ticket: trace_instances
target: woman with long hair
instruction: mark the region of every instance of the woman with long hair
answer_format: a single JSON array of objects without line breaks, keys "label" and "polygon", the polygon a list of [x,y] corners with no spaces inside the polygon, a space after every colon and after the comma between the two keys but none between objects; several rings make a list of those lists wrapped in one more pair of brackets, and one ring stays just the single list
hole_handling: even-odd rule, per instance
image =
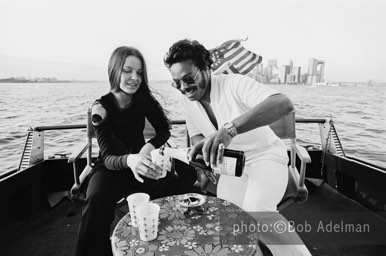
[{"label": "woman with long hair", "polygon": [[[163,145],[170,137],[168,120],[162,108],[149,89],[146,64],[143,56],[136,48],[123,46],[118,48],[112,53],[108,67],[108,71],[110,86],[110,92],[95,101],[92,107],[92,120],[100,150],[99,155],[93,167],[89,180],[78,236],[76,255],[112,255],[110,240],[110,226],[115,217],[116,202],[120,199],[136,192],[144,192],[150,195],[151,199],[186,192],[186,184],[180,183],[176,176],[169,172],[165,178],[160,179],[161,172],[160,167],[151,162],[150,151]],[[145,116],[155,129],[156,135],[145,143],[143,132],[145,125]]]}]

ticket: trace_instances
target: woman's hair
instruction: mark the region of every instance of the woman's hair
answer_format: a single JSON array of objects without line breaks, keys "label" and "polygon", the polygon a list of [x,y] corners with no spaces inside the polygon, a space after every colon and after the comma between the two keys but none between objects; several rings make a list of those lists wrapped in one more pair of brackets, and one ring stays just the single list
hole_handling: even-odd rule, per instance
[{"label": "woman's hair", "polygon": [[211,59],[209,51],[201,44],[194,40],[185,39],[178,41],[171,46],[165,56],[164,59],[165,66],[169,69],[173,64],[185,61],[190,60],[201,70],[210,69],[213,62],[213,60]]},{"label": "woman's hair", "polygon": [[130,56],[134,56],[140,59],[142,64],[142,69],[143,73],[142,78],[142,82],[139,90],[144,87],[148,87],[147,67],[143,56],[141,52],[132,47],[122,46],[114,50],[110,58],[108,66],[108,72],[111,91],[116,91],[116,92],[120,91],[120,84],[121,74],[123,71],[123,67],[127,57]]},{"label": "woman's hair", "polygon": [[162,114],[161,118],[163,118],[166,122],[169,129],[170,126],[164,110],[159,103],[154,97],[152,92],[149,87],[148,80],[147,72],[147,68],[145,60],[141,52],[135,48],[126,46],[122,46],[115,49],[112,54],[109,61],[108,68],[108,73],[111,91],[117,92],[121,91],[120,87],[120,83],[121,75],[123,71],[123,67],[127,57],[130,56],[134,56],[140,59],[142,64],[142,81],[139,88],[135,94],[133,95],[133,99],[147,109],[151,105],[153,105],[158,108],[159,108]]}]

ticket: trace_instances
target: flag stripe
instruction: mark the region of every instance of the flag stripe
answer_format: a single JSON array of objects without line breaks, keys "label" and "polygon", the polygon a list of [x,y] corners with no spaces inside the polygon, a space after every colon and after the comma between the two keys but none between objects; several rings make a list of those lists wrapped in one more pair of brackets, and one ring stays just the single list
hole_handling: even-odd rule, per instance
[{"label": "flag stripe", "polygon": [[251,55],[252,54],[244,49],[243,54],[242,56],[238,57],[238,59],[233,63],[235,67],[237,67],[241,66],[246,62],[248,61]]},{"label": "flag stripe", "polygon": [[235,63],[235,67],[236,67],[240,70],[244,68],[249,62],[253,62],[256,58],[257,56],[255,54],[251,54],[249,53],[245,55],[244,59],[240,63],[236,64]]},{"label": "flag stripe", "polygon": [[239,44],[235,44],[233,45],[228,47],[224,50],[223,51],[225,56],[228,52],[233,51],[234,51],[240,48],[241,45]]},{"label": "flag stripe", "polygon": [[233,66],[230,66],[229,69],[234,73],[238,73],[237,69]]},{"label": "flag stripe", "polygon": [[244,74],[248,74],[258,63],[258,59],[256,60],[243,68],[244,69],[240,70],[240,73]]},{"label": "flag stripe", "polygon": [[224,61],[237,60],[244,54],[243,49],[239,48],[231,50],[229,53],[228,53],[224,55]]}]

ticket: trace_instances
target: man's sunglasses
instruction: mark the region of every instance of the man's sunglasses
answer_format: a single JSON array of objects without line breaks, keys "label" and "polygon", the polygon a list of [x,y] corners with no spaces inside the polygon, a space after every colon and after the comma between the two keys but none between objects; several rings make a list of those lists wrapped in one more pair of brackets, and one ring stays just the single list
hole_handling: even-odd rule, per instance
[{"label": "man's sunglasses", "polygon": [[173,81],[172,84],[173,87],[179,89],[181,88],[181,84],[184,83],[184,85],[188,85],[189,86],[195,84],[195,81],[200,70],[199,68],[196,73],[193,77],[189,77],[182,79],[178,81]]}]

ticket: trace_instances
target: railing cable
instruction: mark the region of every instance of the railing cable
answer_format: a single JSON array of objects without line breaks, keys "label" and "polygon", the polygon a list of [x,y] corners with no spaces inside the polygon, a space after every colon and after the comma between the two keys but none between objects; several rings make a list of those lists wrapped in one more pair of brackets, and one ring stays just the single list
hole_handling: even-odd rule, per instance
[{"label": "railing cable", "polygon": [[33,132],[31,128],[27,133],[27,135],[21,159],[19,164],[18,171],[24,170],[25,169],[29,167],[29,164],[31,155],[33,138]]}]

